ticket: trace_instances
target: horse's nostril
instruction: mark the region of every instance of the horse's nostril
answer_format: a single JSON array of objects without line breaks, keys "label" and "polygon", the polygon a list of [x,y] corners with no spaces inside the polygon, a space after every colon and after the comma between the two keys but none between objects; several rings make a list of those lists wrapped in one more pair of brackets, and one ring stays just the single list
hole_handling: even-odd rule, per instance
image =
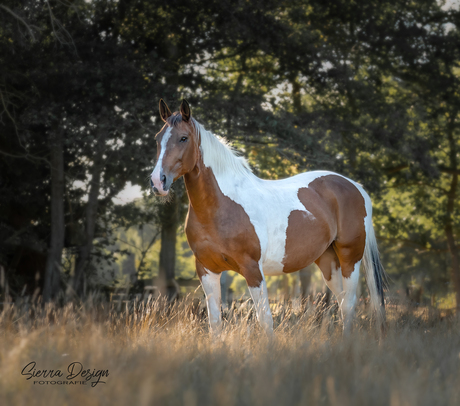
[{"label": "horse's nostril", "polygon": [[162,175],[161,180],[161,181],[164,185],[166,181],[166,176],[164,175]]}]

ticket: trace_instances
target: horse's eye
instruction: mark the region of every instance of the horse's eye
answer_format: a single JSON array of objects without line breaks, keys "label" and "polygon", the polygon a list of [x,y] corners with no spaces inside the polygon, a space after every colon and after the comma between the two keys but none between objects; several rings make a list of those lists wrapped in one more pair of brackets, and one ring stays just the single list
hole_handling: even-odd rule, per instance
[{"label": "horse's eye", "polygon": [[180,142],[186,142],[188,139],[188,137],[184,136],[180,139]]}]

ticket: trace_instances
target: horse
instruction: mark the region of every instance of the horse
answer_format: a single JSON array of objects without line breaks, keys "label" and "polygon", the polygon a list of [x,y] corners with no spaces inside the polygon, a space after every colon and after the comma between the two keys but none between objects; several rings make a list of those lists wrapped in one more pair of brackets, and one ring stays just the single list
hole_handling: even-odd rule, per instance
[{"label": "horse", "polygon": [[167,196],[172,183],[183,176],[189,201],[185,230],[189,245],[195,257],[196,270],[206,296],[210,331],[217,334],[222,330],[220,276],[223,271],[232,270],[245,277],[254,304],[259,325],[271,336],[273,329],[273,322],[269,302],[265,276],[281,275],[297,271],[315,262],[320,269],[325,282],[336,297],[341,311],[344,334],[349,334],[356,305],[360,266],[363,261],[371,303],[381,327],[385,329],[385,305],[384,300],[385,274],[379,256],[372,220],[372,201],[360,184],[334,172],[324,171],[305,172],[283,180],[263,180],[254,175],[246,160],[235,152],[224,139],[216,137],[193,118],[188,102],[184,99],[178,112],[172,113],[162,98],[159,103],[160,116],[165,124],[156,136],[157,150],[157,161],[149,180],[155,195]]}]

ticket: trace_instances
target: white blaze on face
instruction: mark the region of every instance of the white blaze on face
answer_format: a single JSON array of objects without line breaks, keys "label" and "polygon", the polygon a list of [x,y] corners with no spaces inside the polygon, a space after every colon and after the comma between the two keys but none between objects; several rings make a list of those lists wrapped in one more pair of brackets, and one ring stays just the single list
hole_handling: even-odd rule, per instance
[{"label": "white blaze on face", "polygon": [[160,154],[156,165],[151,175],[151,179],[154,185],[157,189],[161,195],[165,195],[169,192],[163,190],[163,184],[161,181],[160,177],[162,170],[163,159],[166,151],[166,147],[171,135],[172,128],[168,127],[165,132],[162,139],[160,147]]}]

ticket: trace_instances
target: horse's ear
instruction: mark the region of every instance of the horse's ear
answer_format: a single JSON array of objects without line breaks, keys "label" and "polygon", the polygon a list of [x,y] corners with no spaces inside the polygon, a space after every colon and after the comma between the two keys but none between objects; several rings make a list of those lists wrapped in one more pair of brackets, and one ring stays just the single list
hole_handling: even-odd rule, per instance
[{"label": "horse's ear", "polygon": [[191,112],[190,107],[188,103],[184,98],[180,106],[180,112],[182,116],[182,120],[188,123],[191,117]]},{"label": "horse's ear", "polygon": [[160,115],[163,121],[166,122],[167,120],[172,114],[167,105],[164,101],[163,99],[160,99],[159,105],[159,109]]}]

